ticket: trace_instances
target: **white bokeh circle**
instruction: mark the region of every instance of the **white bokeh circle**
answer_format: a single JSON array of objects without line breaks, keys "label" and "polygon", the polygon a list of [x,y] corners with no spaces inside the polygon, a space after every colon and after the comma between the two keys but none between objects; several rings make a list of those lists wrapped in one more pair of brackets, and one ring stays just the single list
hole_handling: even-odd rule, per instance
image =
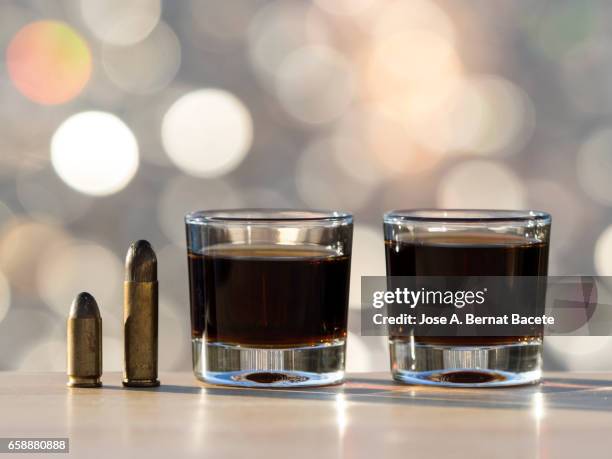
[{"label": "white bokeh circle", "polygon": [[184,95],[175,102],[164,115],[162,123],[162,141],[166,152],[173,163],[184,172],[190,175],[209,178],[221,176],[235,169],[243,160],[251,147],[253,136],[253,123],[249,111],[237,97],[226,91],[218,89],[201,89]]},{"label": "white bokeh circle", "polygon": [[94,111],[77,113],[64,121],[55,132],[51,141],[51,159],[53,167],[58,176],[70,187],[82,193],[97,196],[109,195],[122,190],[136,174],[139,164],[138,142],[130,129],[121,119],[111,113]]}]

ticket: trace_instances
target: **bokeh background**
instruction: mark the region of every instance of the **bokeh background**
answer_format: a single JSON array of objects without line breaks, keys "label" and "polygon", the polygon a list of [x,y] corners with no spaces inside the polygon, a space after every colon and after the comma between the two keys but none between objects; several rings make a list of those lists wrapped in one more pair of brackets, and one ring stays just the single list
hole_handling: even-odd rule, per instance
[{"label": "bokeh background", "polygon": [[[612,274],[612,30],[609,26],[612,5],[609,1],[423,0],[184,0],[2,0],[0,8],[0,370],[63,370],[65,366],[65,318],[74,295],[86,289],[98,299],[104,322],[104,366],[106,371],[121,369],[123,257],[131,240],[146,238],[152,242],[159,256],[161,285],[160,364],[162,370],[190,369],[187,278],[182,217],[187,210],[243,206],[337,208],[354,212],[356,218],[348,366],[350,370],[387,370],[388,360],[384,338],[359,336],[359,276],[384,274],[381,214],[390,208],[430,207],[538,208],[553,213],[551,274]],[[550,369],[612,369],[611,337],[552,338],[546,345],[545,366]]]}]

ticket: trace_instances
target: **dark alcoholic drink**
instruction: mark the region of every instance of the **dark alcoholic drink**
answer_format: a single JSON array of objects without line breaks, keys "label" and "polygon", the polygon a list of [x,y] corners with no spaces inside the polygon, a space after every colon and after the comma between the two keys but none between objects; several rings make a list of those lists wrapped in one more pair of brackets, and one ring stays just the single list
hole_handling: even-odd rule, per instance
[{"label": "dark alcoholic drink", "polygon": [[[417,242],[407,242],[385,241],[387,272],[392,276],[446,276],[450,277],[483,276],[546,276],[548,263],[548,243],[533,241],[521,236],[505,234],[483,233],[462,233],[454,235],[449,232],[426,236],[420,236]],[[542,335],[535,336],[465,337],[415,337],[415,341],[428,344],[469,345],[491,345],[527,341]]]},{"label": "dark alcoholic drink", "polygon": [[350,268],[350,258],[319,246],[297,245],[265,245],[259,246],[226,244],[209,247],[204,253],[188,253],[192,325],[192,336],[211,342],[245,346],[269,347],[306,346],[342,340],[346,337]]}]

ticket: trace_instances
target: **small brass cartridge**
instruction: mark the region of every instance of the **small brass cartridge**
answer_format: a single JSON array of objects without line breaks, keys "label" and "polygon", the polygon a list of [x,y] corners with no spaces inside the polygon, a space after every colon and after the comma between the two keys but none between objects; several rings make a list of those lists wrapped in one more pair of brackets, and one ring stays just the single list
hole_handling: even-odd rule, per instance
[{"label": "small brass cartridge", "polygon": [[158,298],[157,261],[155,253],[147,240],[140,240],[131,244],[126,257],[126,275],[124,285],[124,362],[123,385],[130,387],[152,387],[160,385],[157,370],[158,364]]},{"label": "small brass cartridge", "polygon": [[67,370],[68,380],[67,385],[71,387],[100,387],[102,371],[102,322],[98,306],[93,296],[86,292],[81,292],[74,300],[71,306],[67,323]]}]

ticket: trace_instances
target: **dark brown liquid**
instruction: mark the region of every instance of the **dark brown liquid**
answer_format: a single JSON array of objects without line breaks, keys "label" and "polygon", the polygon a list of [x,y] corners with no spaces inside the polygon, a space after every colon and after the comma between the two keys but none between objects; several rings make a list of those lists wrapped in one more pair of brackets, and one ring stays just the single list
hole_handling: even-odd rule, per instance
[{"label": "dark brown liquid", "polygon": [[[548,244],[529,240],[523,237],[512,235],[465,233],[460,235],[444,234],[422,238],[417,242],[403,242],[385,241],[386,251],[387,273],[392,276],[546,276],[548,263]],[[497,344],[528,340],[535,337],[416,337],[417,341],[441,344]]]},{"label": "dark brown liquid", "polygon": [[298,246],[226,246],[211,247],[205,254],[188,253],[190,282],[192,337],[202,338],[205,334],[207,341],[246,345],[265,346],[308,345],[332,341],[346,337],[350,266],[350,258],[318,247]]}]

